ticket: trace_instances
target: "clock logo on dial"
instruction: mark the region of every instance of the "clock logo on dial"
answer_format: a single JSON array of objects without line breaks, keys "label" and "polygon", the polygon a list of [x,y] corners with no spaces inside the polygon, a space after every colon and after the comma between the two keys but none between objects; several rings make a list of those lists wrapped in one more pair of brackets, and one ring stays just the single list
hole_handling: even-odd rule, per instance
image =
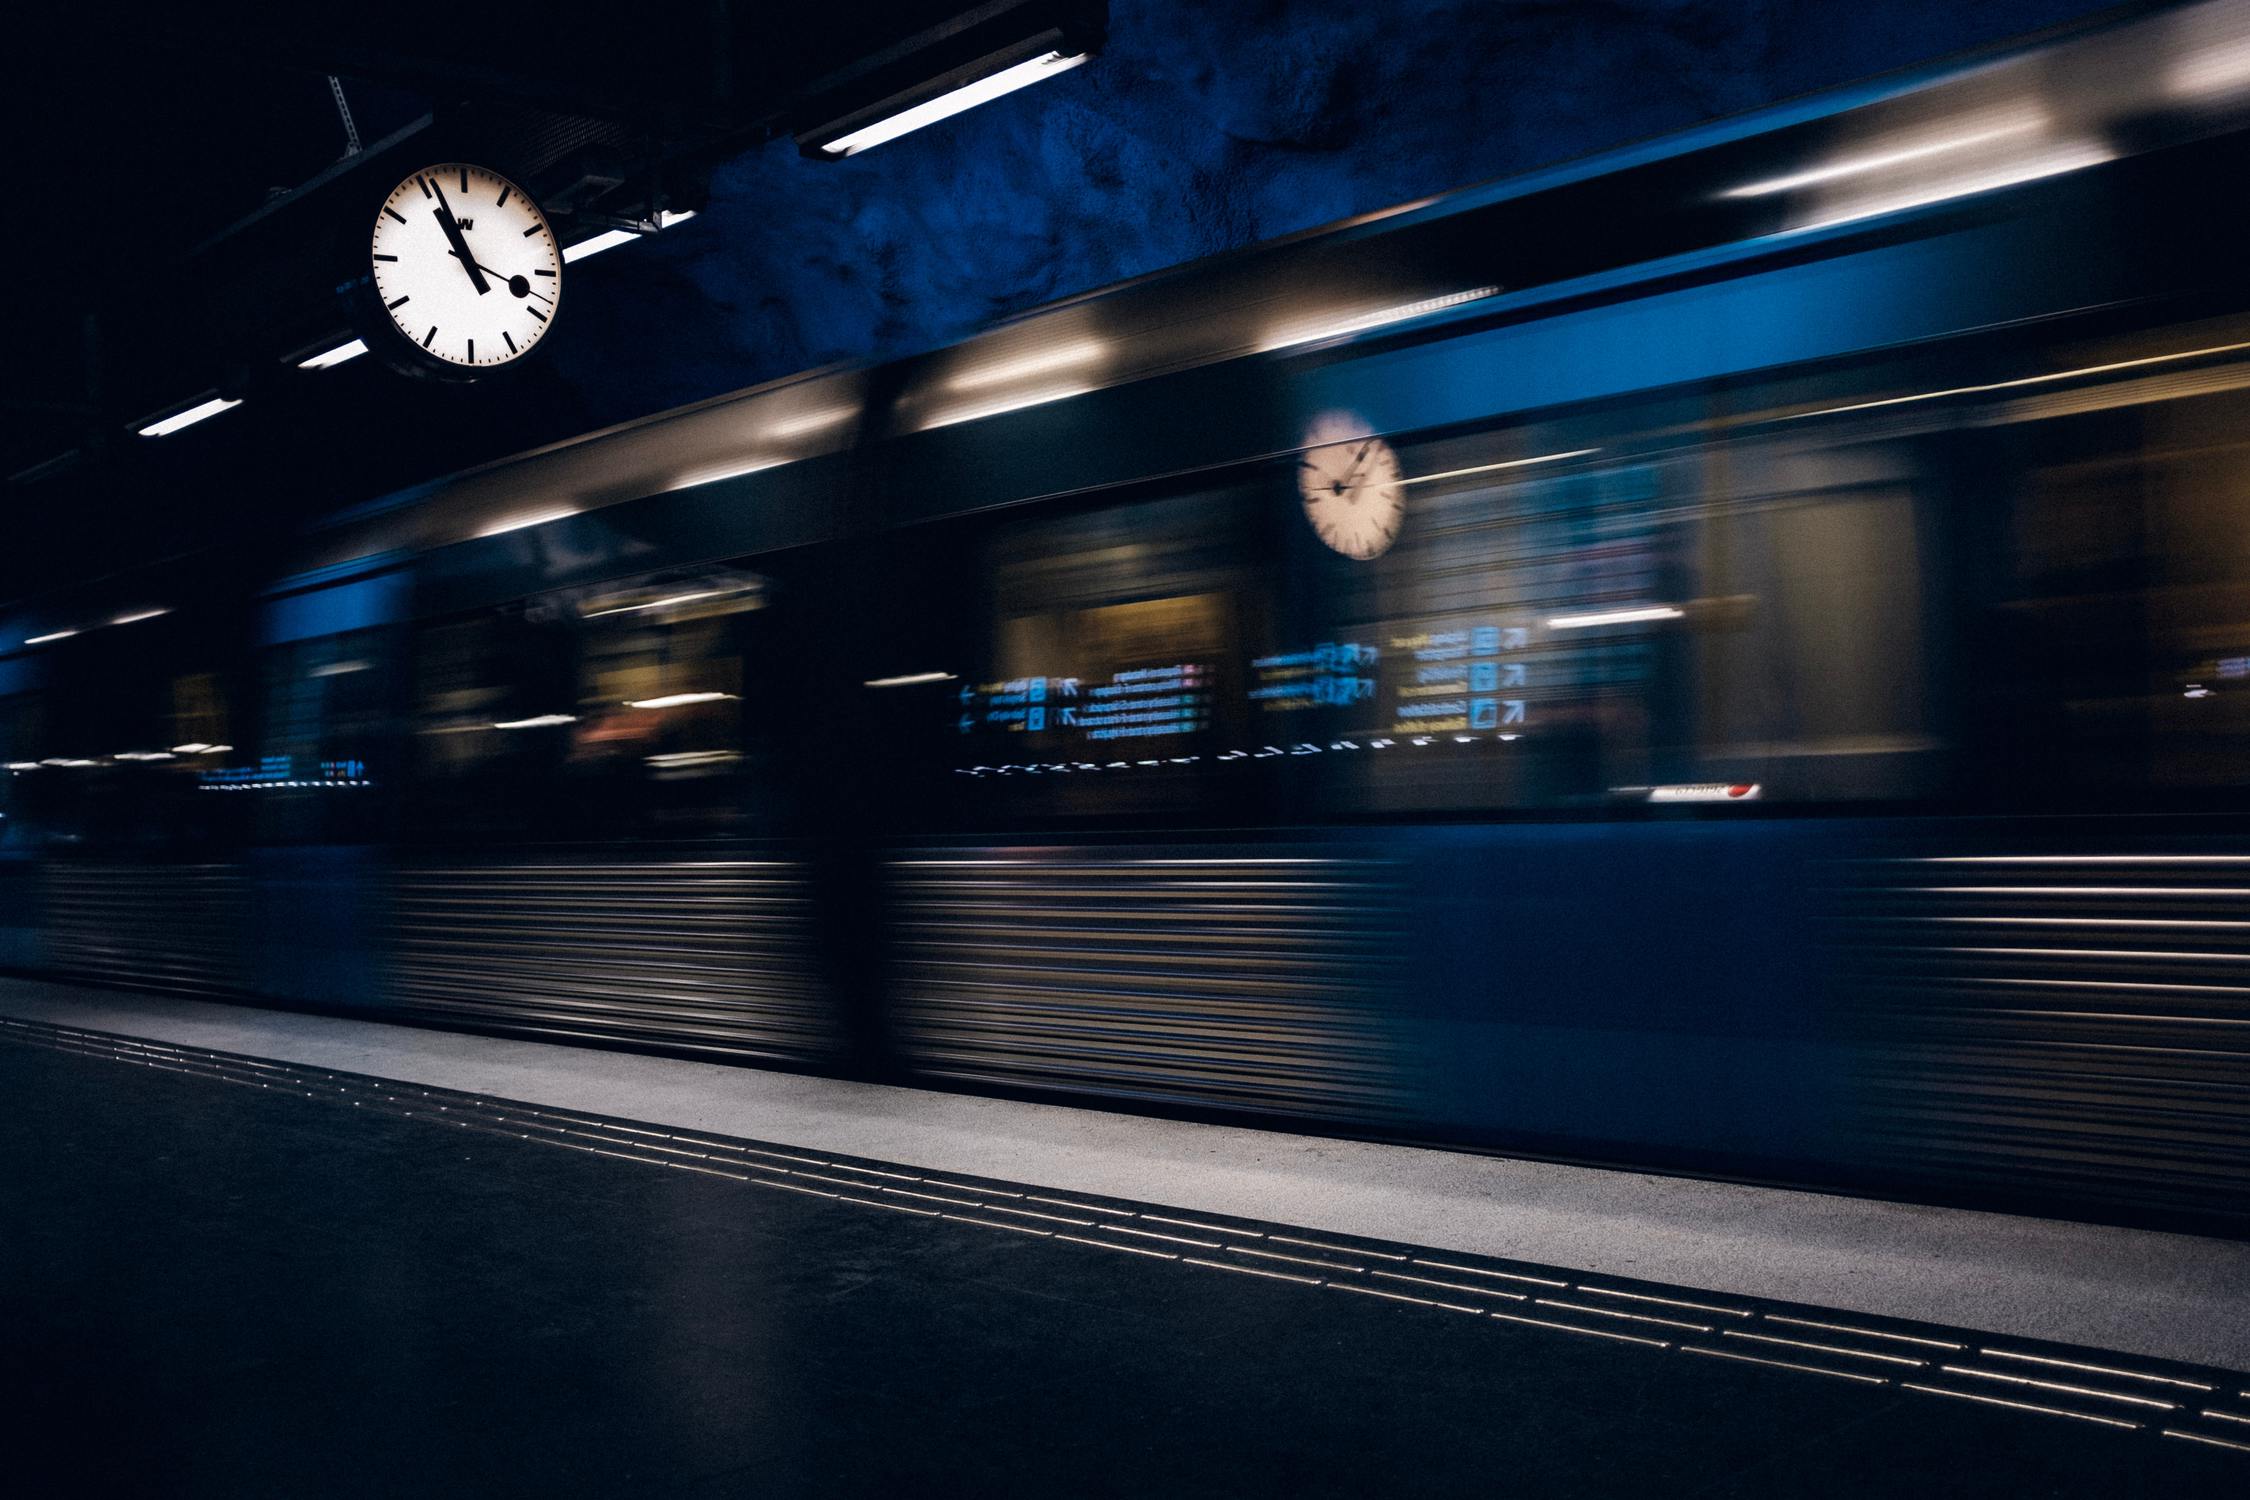
[{"label": "clock logo on dial", "polygon": [[409,345],[414,358],[467,372],[511,363],[532,349],[549,330],[559,301],[562,257],[542,210],[512,182],[487,168],[454,163],[430,167],[405,178],[390,194],[375,217],[371,244],[373,289],[390,324]]},{"label": "clock logo on dial", "polygon": [[1402,468],[1393,449],[1379,437],[1368,436],[1365,424],[1348,415],[1333,414],[1317,419],[1307,433],[1296,475],[1307,519],[1322,542],[1343,555],[1365,562],[1384,554],[1395,543],[1403,522],[1405,502]]}]

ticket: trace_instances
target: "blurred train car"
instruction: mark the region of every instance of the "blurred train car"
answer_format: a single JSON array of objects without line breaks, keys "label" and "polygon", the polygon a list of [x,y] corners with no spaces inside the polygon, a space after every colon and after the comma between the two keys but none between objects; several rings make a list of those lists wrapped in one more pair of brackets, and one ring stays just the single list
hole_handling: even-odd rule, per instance
[{"label": "blurred train car", "polygon": [[426,485],[313,527],[281,579],[205,559],[0,614],[0,965],[58,976],[531,1035],[1577,1159],[2220,1229],[2250,1228],[2250,294],[2229,198],[2250,159],[2250,11],[2229,2],[2143,14],[1355,222],[1068,302],[919,358],[785,381]]}]

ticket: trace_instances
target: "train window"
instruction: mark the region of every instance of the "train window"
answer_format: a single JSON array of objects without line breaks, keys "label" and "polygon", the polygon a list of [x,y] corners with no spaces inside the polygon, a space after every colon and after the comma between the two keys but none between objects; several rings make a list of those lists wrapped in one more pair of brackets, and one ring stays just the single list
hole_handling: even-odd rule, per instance
[{"label": "train window", "polygon": [[787,713],[786,650],[778,640],[771,579],[739,569],[707,569],[564,591],[423,626],[417,642],[411,825],[422,836],[537,840],[594,837],[688,838],[769,828],[788,805],[775,765],[778,722]]},{"label": "train window", "polygon": [[263,714],[256,752],[226,757],[224,766],[206,774],[205,781],[246,796],[260,840],[267,842],[364,842],[381,836],[386,826],[387,797],[395,765],[389,744],[395,628],[376,627],[294,641],[270,648],[263,657]]},{"label": "train window", "polygon": [[215,763],[204,751],[207,735],[229,733],[236,722],[237,693],[226,667],[228,641],[206,621],[174,616],[92,631],[46,649],[40,688],[14,696],[3,735],[10,771],[16,839],[47,844],[155,849],[196,846],[230,835],[238,821],[200,793],[203,773]]},{"label": "train window", "polygon": [[2250,378],[2238,364],[2232,379],[2210,373],[2184,389],[2132,390],[2080,397],[2081,410],[2029,409],[1990,436],[2000,464],[2017,476],[1998,555],[1980,685],[1992,702],[1994,792],[2066,806],[2113,803],[2129,797],[2194,798],[2242,787],[2250,757],[2250,508],[2250,395],[2229,387]]}]

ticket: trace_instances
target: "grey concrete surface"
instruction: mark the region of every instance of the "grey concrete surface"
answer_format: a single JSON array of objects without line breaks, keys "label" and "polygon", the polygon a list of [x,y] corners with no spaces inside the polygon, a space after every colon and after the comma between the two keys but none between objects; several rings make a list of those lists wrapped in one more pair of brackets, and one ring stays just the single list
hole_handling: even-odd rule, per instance
[{"label": "grey concrete surface", "polygon": [[0,978],[0,1015],[77,1026],[913,1165],[924,1170],[981,1175],[1566,1267],[2250,1370],[2250,1243],[1205,1125],[390,1025]]}]

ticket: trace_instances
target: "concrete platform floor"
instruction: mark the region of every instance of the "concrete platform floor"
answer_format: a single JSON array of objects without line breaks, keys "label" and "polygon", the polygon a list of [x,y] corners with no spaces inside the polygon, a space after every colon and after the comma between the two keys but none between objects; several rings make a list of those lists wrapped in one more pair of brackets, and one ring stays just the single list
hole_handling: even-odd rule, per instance
[{"label": "concrete platform floor", "polygon": [[577,1494],[1458,1494],[1502,1484],[1510,1494],[2235,1495],[2250,1477],[2250,1378],[2233,1371],[1450,1250],[800,1147],[65,1025],[0,1019],[0,1083],[10,1146],[0,1157],[0,1450],[21,1493],[214,1495]]},{"label": "concrete platform floor", "polygon": [[1475,1254],[2240,1369],[2250,1369],[2250,1243],[1204,1125],[167,998],[0,977],[0,1016],[53,1022],[913,1166],[1009,1180]]}]

